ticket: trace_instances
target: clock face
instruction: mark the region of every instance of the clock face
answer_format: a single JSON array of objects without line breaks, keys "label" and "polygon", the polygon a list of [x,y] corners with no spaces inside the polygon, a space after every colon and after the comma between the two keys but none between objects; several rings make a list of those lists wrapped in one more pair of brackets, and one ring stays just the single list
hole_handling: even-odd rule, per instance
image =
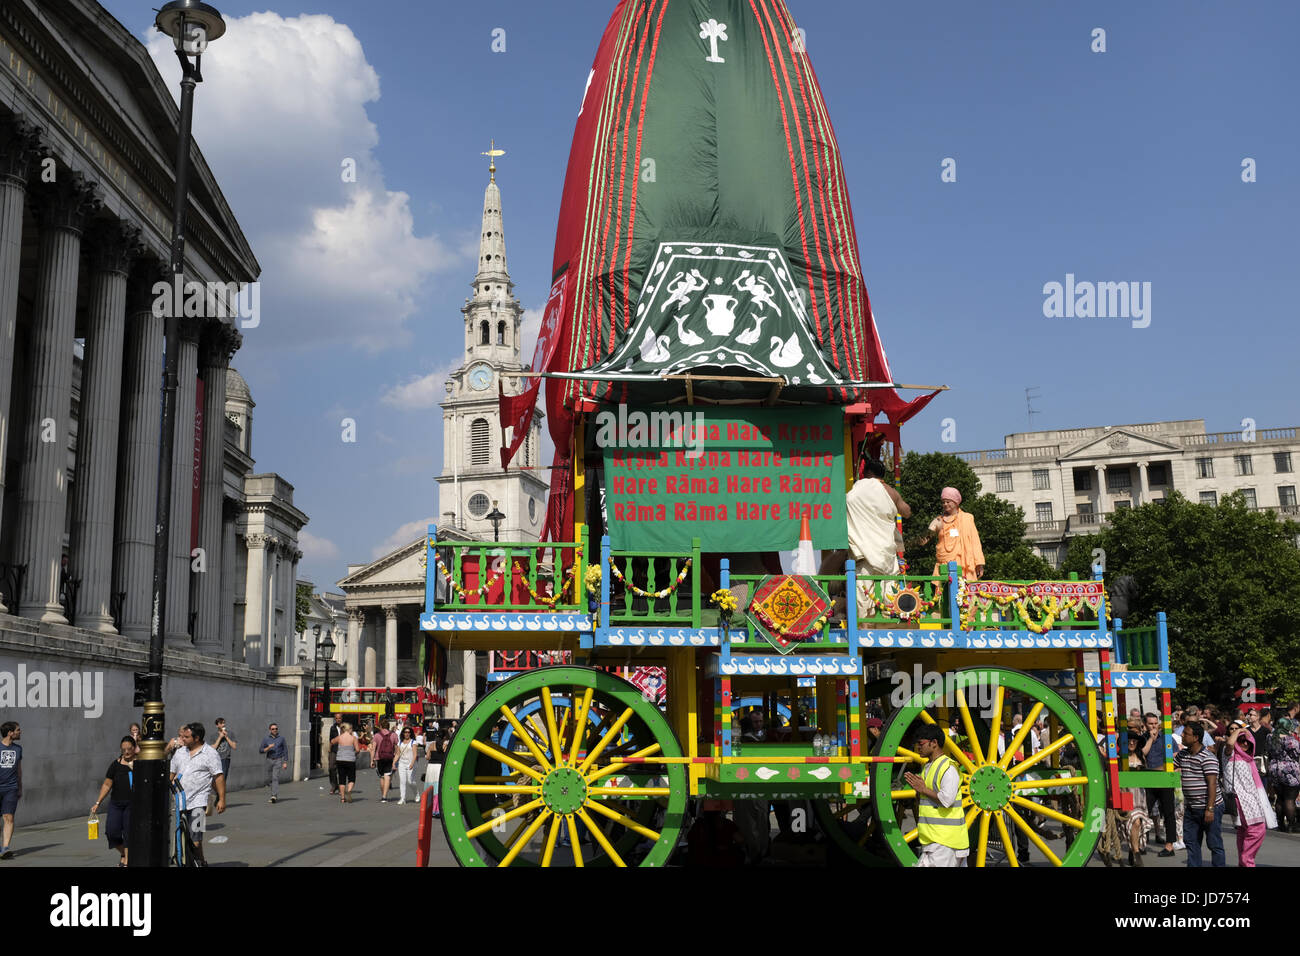
[{"label": "clock face", "polygon": [[488,365],[480,364],[473,367],[468,374],[468,380],[471,387],[476,390],[485,390],[491,385],[493,377],[493,371]]}]

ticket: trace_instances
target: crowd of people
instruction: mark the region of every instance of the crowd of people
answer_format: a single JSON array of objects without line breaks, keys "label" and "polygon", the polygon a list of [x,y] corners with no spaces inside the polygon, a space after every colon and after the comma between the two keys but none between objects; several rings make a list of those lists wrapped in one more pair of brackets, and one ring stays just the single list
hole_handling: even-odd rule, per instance
[{"label": "crowd of people", "polygon": [[[424,786],[436,786],[450,741],[455,732],[457,721],[450,721],[443,727],[440,722],[433,722],[428,732],[419,724],[408,725],[403,721],[397,722],[395,729],[392,721],[383,718],[376,729],[368,725],[356,728],[340,714],[335,714],[328,730],[328,770],[332,796],[338,796],[343,804],[351,803],[356,780],[358,762],[365,755],[378,776],[380,803],[389,803],[393,774],[398,776],[398,806],[416,802],[421,790],[416,783],[416,770],[421,756],[425,761]],[[440,816],[435,790],[434,816]]]}]

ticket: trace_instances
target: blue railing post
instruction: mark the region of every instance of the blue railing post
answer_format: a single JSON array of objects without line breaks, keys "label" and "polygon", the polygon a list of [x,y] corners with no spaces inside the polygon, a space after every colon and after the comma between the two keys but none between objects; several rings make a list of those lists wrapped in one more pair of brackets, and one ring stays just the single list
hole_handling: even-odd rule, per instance
[{"label": "blue railing post", "polygon": [[1114,663],[1122,665],[1127,663],[1126,650],[1127,639],[1122,633],[1123,622],[1122,619],[1114,619],[1114,626],[1115,635],[1114,642]]},{"label": "blue railing post", "polygon": [[[722,627],[720,619],[719,631],[721,656],[722,661],[729,662],[731,658],[731,642],[730,629]],[[730,581],[729,558],[723,557],[720,562],[720,571],[719,580],[721,589],[730,589]],[[729,724],[724,730],[724,734],[729,735]]]},{"label": "blue railing post", "polygon": [[1163,672],[1169,672],[1170,668],[1168,642],[1166,612],[1161,611],[1157,613],[1157,633],[1159,668]]},{"label": "blue railing post", "polygon": [[849,647],[850,656],[856,658],[859,652],[857,623],[856,578],[856,561],[848,558],[845,563],[846,595],[846,623],[848,631]]},{"label": "blue railing post", "polygon": [[601,593],[599,627],[600,631],[603,637],[610,627],[611,611],[611,602],[610,598],[612,573],[610,565],[610,537],[606,534],[601,537]]},{"label": "blue railing post", "polygon": [[436,595],[438,576],[436,557],[436,546],[437,526],[432,524],[427,527],[426,548],[426,613],[433,613],[436,608]]},{"label": "blue railing post", "polygon": [[948,572],[949,594],[949,615],[952,627],[956,630],[960,625],[960,611],[957,594],[960,570],[956,562],[950,561],[947,566]]},{"label": "blue railing post", "polygon": [[692,554],[691,573],[689,577],[691,584],[691,627],[697,631],[702,625],[701,589],[702,575],[701,560],[702,554],[701,539],[697,537],[692,539]]}]

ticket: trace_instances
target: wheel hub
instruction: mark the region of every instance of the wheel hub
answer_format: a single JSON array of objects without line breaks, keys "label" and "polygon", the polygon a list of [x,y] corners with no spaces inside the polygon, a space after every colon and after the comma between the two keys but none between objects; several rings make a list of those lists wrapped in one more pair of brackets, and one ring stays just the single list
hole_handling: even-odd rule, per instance
[{"label": "wheel hub", "polygon": [[1013,792],[1012,783],[1006,771],[995,765],[986,765],[978,768],[970,778],[969,791],[973,802],[982,810],[995,811],[1002,809],[1009,803]]},{"label": "wheel hub", "polygon": [[573,813],[585,803],[587,796],[587,785],[582,775],[576,769],[568,767],[560,767],[548,773],[542,783],[541,797],[546,807],[556,813],[564,815]]}]

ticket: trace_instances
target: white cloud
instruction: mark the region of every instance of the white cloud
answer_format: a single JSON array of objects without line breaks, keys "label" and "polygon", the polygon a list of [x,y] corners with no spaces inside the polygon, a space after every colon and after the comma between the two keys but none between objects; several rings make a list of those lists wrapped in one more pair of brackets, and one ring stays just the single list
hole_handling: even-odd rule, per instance
[{"label": "white cloud", "polygon": [[405,545],[409,544],[426,533],[429,525],[436,522],[433,516],[405,523],[398,528],[385,540],[373,548],[371,556],[372,560],[376,560]]},{"label": "white cloud", "polygon": [[438,404],[440,395],[446,395],[442,385],[449,375],[451,367],[433,371],[426,375],[415,377],[403,384],[391,387],[380,397],[383,404],[406,410],[414,410],[434,408]]},{"label": "white cloud", "polygon": [[531,364],[541,323],[544,313],[544,307],[524,309],[520,337],[522,361],[526,364]]},{"label": "white cloud", "polygon": [[[262,325],[245,333],[246,347],[302,348],[343,342],[371,353],[407,344],[411,335],[404,325],[415,312],[424,288],[434,274],[461,261],[462,254],[435,236],[416,236],[408,194],[387,188],[375,153],[380,135],[365,107],[380,97],[380,80],[352,29],[325,15],[282,16],[268,12],[227,19],[227,35],[213,44],[204,59],[205,82],[196,94],[195,137],[262,265]],[[153,31],[145,39],[152,56],[175,96],[180,71],[169,39]],[[355,164],[355,182],[344,182],[344,164]]]},{"label": "white cloud", "polygon": [[336,559],[340,556],[340,549],[330,540],[316,536],[305,530],[301,530],[298,535],[298,542],[304,556],[304,561],[322,561]]}]

